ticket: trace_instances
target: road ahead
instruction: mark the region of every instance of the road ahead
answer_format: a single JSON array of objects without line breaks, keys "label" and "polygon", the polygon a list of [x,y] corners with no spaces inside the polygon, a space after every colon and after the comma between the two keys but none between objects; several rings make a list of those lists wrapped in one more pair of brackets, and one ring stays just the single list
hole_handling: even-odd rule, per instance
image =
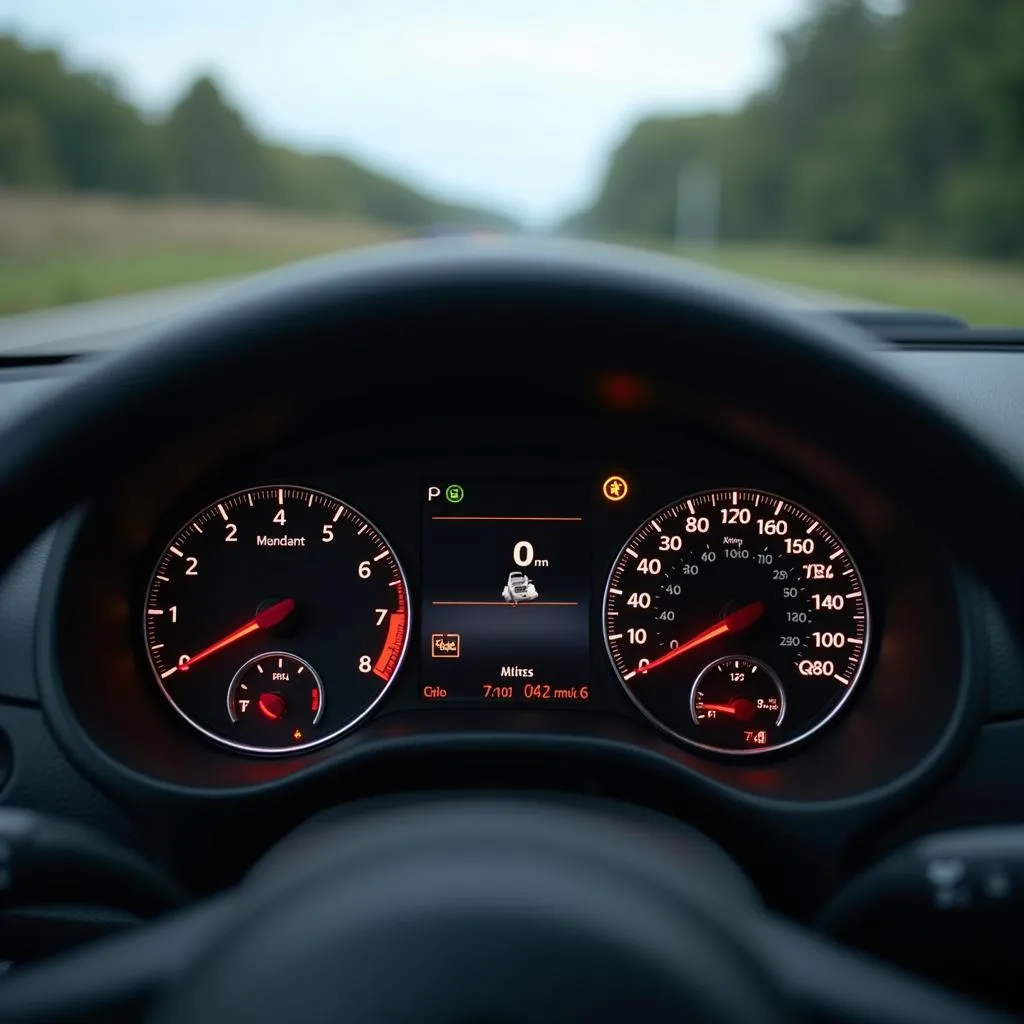
[{"label": "road ahead", "polygon": [[[199,306],[243,279],[229,278],[61,307],[30,313],[0,318],[0,356],[61,355],[108,351],[126,345],[150,328]],[[848,309],[870,305],[857,299],[785,285],[757,282],[719,271],[718,276],[730,279],[785,307],[801,309]]]}]

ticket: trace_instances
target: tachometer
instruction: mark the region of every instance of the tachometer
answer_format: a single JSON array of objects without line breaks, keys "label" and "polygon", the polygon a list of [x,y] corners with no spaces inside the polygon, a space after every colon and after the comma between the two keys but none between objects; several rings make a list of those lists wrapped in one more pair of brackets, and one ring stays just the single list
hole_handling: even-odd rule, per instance
[{"label": "tachometer", "polygon": [[731,753],[753,753],[776,749],[806,738],[832,717],[851,694],[861,674],[869,645],[869,612],[863,579],[845,544],[820,517],[792,501],[764,491],[723,489],[697,493],[659,511],[636,530],[619,553],[607,585],[603,612],[608,652],[628,695],[651,720],[677,737],[702,748]]},{"label": "tachometer", "polygon": [[380,701],[400,667],[409,636],[409,601],[404,573],[388,541],[362,514],[331,495],[297,486],[269,486],[238,492],[211,504],[190,520],[164,549],[150,582],[143,611],[146,652],[159,686],[174,709],[192,726],[219,743],[258,754],[303,750],[333,738],[360,720]]}]

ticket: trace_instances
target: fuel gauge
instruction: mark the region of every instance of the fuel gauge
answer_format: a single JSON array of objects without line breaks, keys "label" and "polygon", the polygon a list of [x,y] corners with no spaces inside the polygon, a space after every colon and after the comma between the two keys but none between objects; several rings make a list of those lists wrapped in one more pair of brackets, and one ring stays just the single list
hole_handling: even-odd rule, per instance
[{"label": "fuel gauge", "polygon": [[296,655],[281,651],[262,653],[248,661],[236,673],[228,689],[227,710],[238,734],[231,738],[251,749],[282,751],[293,745],[302,746],[310,730],[320,719],[324,709],[323,685],[317,673],[309,663]]},{"label": "fuel gauge", "polygon": [[772,745],[774,729],[782,723],[785,713],[785,695],[779,680],[771,669],[758,659],[744,656],[726,656],[710,663],[699,674],[691,690],[690,709],[694,724],[700,727],[701,739],[707,746],[737,752],[748,749],[753,750]]}]

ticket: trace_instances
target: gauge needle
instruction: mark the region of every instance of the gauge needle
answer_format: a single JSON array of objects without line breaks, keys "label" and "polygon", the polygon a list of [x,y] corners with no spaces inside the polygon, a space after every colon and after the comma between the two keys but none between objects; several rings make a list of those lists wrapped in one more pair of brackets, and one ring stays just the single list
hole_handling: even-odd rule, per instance
[{"label": "gauge needle", "polygon": [[638,668],[636,672],[643,674],[719,636],[742,631],[750,626],[761,617],[765,610],[765,605],[760,600],[746,605],[722,619],[717,623],[644,666]]},{"label": "gauge needle", "polygon": [[737,714],[737,709],[734,705],[713,704],[703,703],[697,706],[698,710],[707,711],[712,711],[720,713],[724,713],[733,715]]},{"label": "gauge needle", "polygon": [[281,623],[295,609],[295,601],[289,597],[270,606],[259,613],[250,621],[199,652],[178,667],[181,672],[187,671],[197,662],[216,652],[261,629],[269,629]]}]

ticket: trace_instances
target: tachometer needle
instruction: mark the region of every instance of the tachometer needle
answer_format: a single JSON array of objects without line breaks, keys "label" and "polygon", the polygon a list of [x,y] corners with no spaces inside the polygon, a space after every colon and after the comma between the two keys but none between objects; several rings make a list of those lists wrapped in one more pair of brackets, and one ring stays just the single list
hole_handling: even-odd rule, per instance
[{"label": "tachometer needle", "polygon": [[180,671],[186,672],[199,661],[216,652],[261,629],[269,629],[281,623],[295,609],[295,601],[289,597],[270,606],[259,613],[250,621],[189,658],[186,662],[178,666]]},{"label": "tachometer needle", "polygon": [[711,711],[733,715],[737,715],[737,707],[732,705],[714,704],[702,703],[697,705],[697,709],[703,711]]},{"label": "tachometer needle", "polygon": [[739,632],[749,627],[763,615],[765,608],[764,602],[757,601],[746,605],[722,619],[717,623],[644,666],[638,667],[637,672],[643,674],[721,635]]}]

